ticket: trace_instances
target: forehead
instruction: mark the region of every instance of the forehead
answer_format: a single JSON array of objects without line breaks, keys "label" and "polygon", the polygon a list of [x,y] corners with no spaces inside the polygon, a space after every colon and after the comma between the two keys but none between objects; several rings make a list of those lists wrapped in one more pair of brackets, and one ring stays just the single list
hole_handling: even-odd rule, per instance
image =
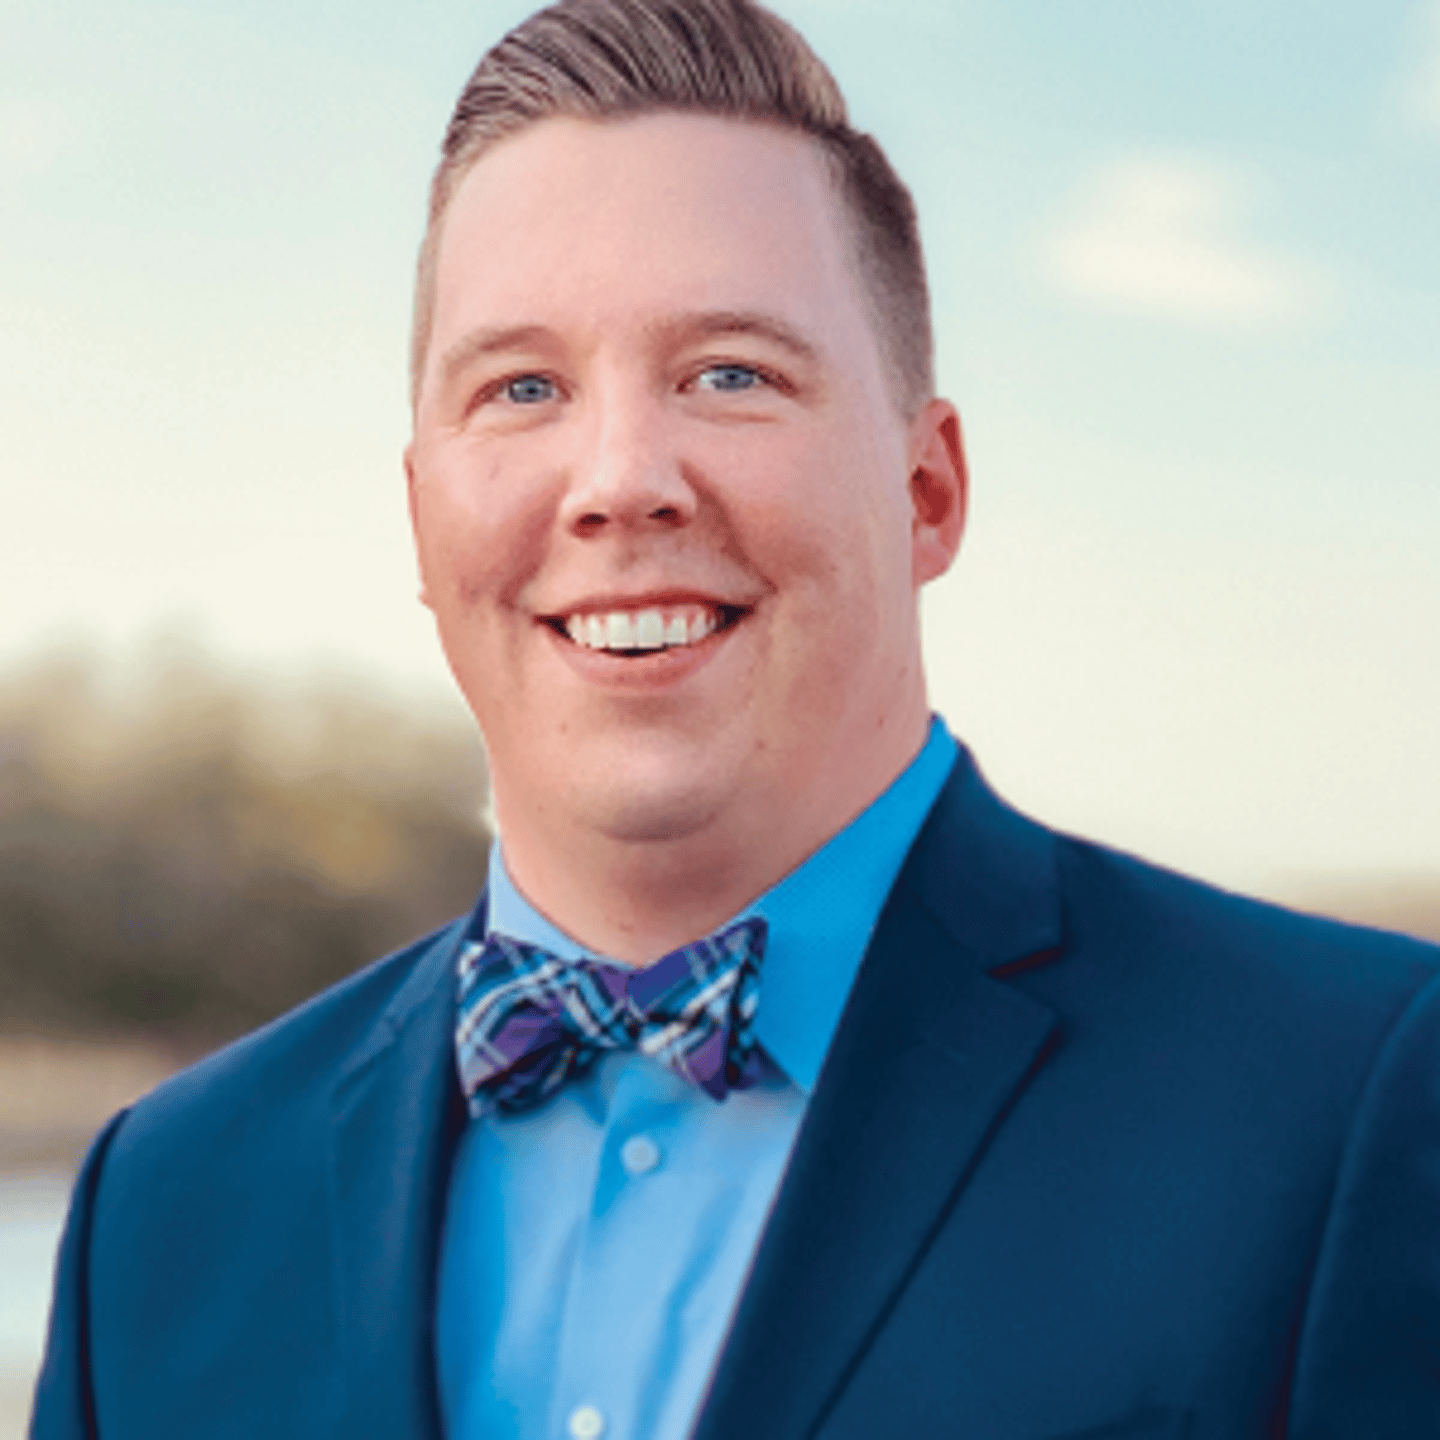
[{"label": "forehead", "polygon": [[437,252],[432,353],[457,332],[476,325],[547,323],[547,314],[596,325],[690,309],[768,310],[795,327],[842,344],[870,341],[852,249],[826,159],[817,143],[796,132],[761,123],[690,114],[663,113],[619,120],[549,119],[508,138],[484,154],[463,178],[450,203]]}]

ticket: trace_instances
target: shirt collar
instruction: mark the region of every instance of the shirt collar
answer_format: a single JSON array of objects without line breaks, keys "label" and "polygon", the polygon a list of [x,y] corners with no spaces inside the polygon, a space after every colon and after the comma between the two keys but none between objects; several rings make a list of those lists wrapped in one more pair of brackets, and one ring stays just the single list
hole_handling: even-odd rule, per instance
[{"label": "shirt collar", "polygon": [[[915,837],[952,769],[958,747],[939,716],[933,716],[926,742],[911,763],[867,809],[726,924],[761,915],[768,930],[755,1035],[766,1052],[807,1096],[812,1089],[881,911]],[[590,953],[539,913],[517,889],[506,871],[500,843],[491,848],[487,892],[486,934],[496,931],[574,961]]]}]

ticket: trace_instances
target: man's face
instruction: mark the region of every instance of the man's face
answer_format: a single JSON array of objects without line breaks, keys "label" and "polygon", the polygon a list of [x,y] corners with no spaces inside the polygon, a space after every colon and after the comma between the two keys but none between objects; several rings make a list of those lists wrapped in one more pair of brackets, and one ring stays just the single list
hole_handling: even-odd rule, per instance
[{"label": "man's face", "polygon": [[960,465],[953,411],[936,401],[912,423],[897,413],[823,161],[808,140],[773,127],[702,116],[668,114],[602,123],[553,118],[504,141],[475,164],[454,195],[439,247],[432,333],[407,463],[423,587],[450,663],[487,739],[500,826],[575,826],[620,841],[672,841],[726,827],[764,842],[809,805],[859,809],[845,798],[875,768],[894,774],[923,738],[925,711],[914,590],[948,563],[959,537],[958,477],[947,500],[930,471]]}]

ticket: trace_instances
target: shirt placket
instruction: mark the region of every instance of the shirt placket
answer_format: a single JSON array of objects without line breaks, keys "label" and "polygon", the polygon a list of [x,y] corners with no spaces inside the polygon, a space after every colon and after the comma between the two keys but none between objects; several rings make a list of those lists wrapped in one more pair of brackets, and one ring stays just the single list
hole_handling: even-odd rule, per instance
[{"label": "shirt placket", "polygon": [[666,1299],[634,1243],[637,1233],[650,1233],[662,1247],[665,1241],[651,1222],[649,1192],[663,1167],[674,1116],[674,1091],[685,1084],[654,1061],[631,1053],[621,1062],[623,1069],[607,1110],[595,1186],[568,1290],[550,1433],[558,1440],[597,1440],[606,1436],[643,1440],[644,1413],[652,1413],[665,1378],[655,1370],[653,1351],[639,1337],[664,1335]]}]

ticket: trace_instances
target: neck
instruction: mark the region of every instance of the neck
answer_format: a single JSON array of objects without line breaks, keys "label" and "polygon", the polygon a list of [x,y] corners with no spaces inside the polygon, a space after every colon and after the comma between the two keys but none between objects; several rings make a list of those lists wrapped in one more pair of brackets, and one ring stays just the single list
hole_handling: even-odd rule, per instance
[{"label": "neck", "polygon": [[882,752],[874,752],[868,765],[847,765],[842,779],[832,775],[798,795],[766,796],[767,803],[732,803],[707,824],[684,836],[650,840],[619,839],[566,817],[557,824],[536,823],[527,807],[508,808],[497,776],[496,802],[507,870],[517,888],[546,918],[590,951],[629,965],[644,965],[707,934],[738,913],[848,825],[896,779],[925,744],[929,711]]}]

